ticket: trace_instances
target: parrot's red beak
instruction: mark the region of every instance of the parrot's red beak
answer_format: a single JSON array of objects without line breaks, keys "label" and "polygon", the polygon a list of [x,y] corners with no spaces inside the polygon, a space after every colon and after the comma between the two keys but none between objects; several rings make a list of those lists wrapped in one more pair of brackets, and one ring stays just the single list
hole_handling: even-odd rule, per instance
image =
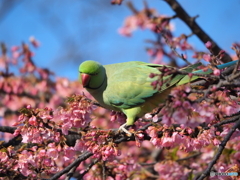
[{"label": "parrot's red beak", "polygon": [[86,87],[88,84],[90,80],[91,76],[87,74],[82,73],[81,75],[81,79],[83,87]]}]

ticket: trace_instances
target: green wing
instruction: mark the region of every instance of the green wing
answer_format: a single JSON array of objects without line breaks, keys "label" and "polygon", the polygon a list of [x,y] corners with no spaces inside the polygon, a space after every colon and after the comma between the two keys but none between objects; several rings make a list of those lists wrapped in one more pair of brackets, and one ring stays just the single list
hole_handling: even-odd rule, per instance
[{"label": "green wing", "polygon": [[[177,74],[173,76],[172,75],[164,77],[163,79],[165,80],[169,79],[169,81],[168,81],[164,84],[163,85],[161,88],[160,92],[161,92],[169,88],[169,87],[173,87],[172,86],[180,83],[181,81],[182,83],[182,79],[186,79],[186,75],[178,74]],[[191,72],[198,67],[202,65],[202,63],[198,62],[200,63],[198,63],[191,65],[188,66],[181,69],[181,70],[189,73]],[[187,74],[188,79],[190,78],[189,77]],[[188,81],[185,83],[189,82],[189,80]]]},{"label": "green wing", "polygon": [[[127,109],[145,103],[146,99],[153,96],[154,94],[159,93],[169,88],[174,85],[182,79],[186,75],[175,75],[174,77],[168,76],[164,77],[164,79],[170,78],[169,84],[165,84],[160,88],[160,92],[158,89],[154,89],[151,83],[157,80],[157,77],[151,78],[149,77],[150,73],[160,74],[161,73],[157,68],[164,66],[160,65],[134,61],[131,62],[108,65],[105,66],[107,74],[111,74],[108,77],[107,87],[103,94],[104,98],[104,102],[108,105],[116,107],[120,109]],[[189,66],[183,69],[188,72],[190,72],[201,64],[194,64],[196,65]]]},{"label": "green wing", "polygon": [[[144,103],[146,98],[153,96],[158,91],[151,86],[151,84],[156,78],[149,78],[150,73],[160,73],[156,68],[149,67],[146,63],[134,61],[132,62],[122,63],[110,65],[105,66],[108,78],[107,87],[103,94],[104,98],[104,102],[109,105],[116,107],[120,109],[125,109],[133,107]],[[112,76],[108,76],[109,73]]]}]

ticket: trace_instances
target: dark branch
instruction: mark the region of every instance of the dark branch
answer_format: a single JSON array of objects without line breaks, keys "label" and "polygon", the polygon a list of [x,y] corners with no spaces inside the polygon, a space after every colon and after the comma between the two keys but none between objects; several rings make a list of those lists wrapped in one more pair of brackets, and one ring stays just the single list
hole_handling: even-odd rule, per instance
[{"label": "dark branch", "polygon": [[5,126],[0,126],[0,132],[4,132],[13,134],[17,128],[13,127]]},{"label": "dark branch", "polygon": [[[190,17],[188,14],[181,6],[176,0],[165,0],[163,1],[167,2],[170,6],[175,12],[180,19],[188,25],[188,26],[197,37],[204,43],[208,42],[209,40],[212,44],[212,50],[214,55],[217,56],[221,50],[221,49],[217,44],[209,35],[205,33],[201,27],[196,23],[195,18]],[[231,57],[226,53],[225,52],[225,56],[222,59],[223,62],[228,62],[232,61]]]},{"label": "dark branch", "polygon": [[78,164],[79,164],[83,161],[87,159],[93,155],[94,154],[90,152],[86,152],[84,153],[78,157],[75,161],[61,171],[57,173],[48,180],[56,180],[60,178],[63,174],[67,173],[74,167]]},{"label": "dark branch", "polygon": [[78,180],[82,180],[84,176],[92,167],[94,165],[98,162],[99,162],[99,159],[94,160],[89,166],[88,166],[86,170],[83,170],[85,171],[81,173],[77,178]]},{"label": "dark branch", "polygon": [[226,135],[224,139],[219,146],[217,153],[216,152],[215,156],[208,166],[207,168],[201,175],[197,180],[202,180],[207,176],[208,176],[213,166],[217,161],[220,157],[227,143],[230,139],[232,135],[236,130],[236,129],[240,127],[240,119],[238,119],[238,120],[235,124],[230,130],[227,135]]},{"label": "dark branch", "polygon": [[197,153],[191,155],[184,158],[179,159],[175,160],[178,162],[188,160],[192,158],[194,158],[202,154],[201,152],[197,152]]}]

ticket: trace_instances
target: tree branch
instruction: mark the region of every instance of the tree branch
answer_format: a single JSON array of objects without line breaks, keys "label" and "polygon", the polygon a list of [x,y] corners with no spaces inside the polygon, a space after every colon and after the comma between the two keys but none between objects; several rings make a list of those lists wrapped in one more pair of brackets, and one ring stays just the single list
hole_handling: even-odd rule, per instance
[{"label": "tree branch", "polygon": [[[180,19],[184,22],[185,22],[195,35],[204,43],[208,42],[209,40],[212,44],[212,50],[214,55],[217,56],[221,50],[221,49],[217,44],[209,35],[205,33],[201,27],[196,23],[195,18],[190,17],[188,14],[181,6],[176,0],[164,0],[165,2],[169,4],[169,5],[175,12]],[[232,61],[231,57],[230,57],[226,52],[225,55],[222,59],[222,60],[224,63]]]},{"label": "tree branch", "polygon": [[89,152],[84,152],[83,154],[78,157],[75,161],[61,171],[57,173],[48,180],[55,180],[59,179],[62,175],[68,172],[78,164],[79,165],[80,163],[93,155],[93,153]]},{"label": "tree branch", "polygon": [[202,180],[207,176],[208,176],[213,166],[217,161],[220,157],[227,143],[230,139],[232,135],[236,130],[236,129],[240,127],[240,117],[239,119],[235,124],[230,130],[227,135],[226,135],[224,139],[219,146],[217,153],[216,153],[214,158],[213,159],[209,164],[207,168],[201,175],[197,180]]},{"label": "tree branch", "polygon": [[0,132],[4,132],[13,134],[17,128],[16,127],[4,126],[0,126]]},{"label": "tree branch", "polygon": [[84,175],[91,169],[93,165],[95,165],[98,161],[99,163],[99,159],[94,160],[90,165],[89,165],[85,171],[80,174],[77,178],[78,180],[82,180]]}]

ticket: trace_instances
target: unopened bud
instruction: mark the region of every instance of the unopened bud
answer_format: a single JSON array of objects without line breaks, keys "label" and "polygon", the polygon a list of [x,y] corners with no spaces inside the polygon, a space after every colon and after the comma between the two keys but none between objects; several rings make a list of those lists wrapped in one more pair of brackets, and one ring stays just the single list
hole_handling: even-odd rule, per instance
[{"label": "unopened bud", "polygon": [[205,46],[209,49],[213,48],[212,47],[212,44],[209,40],[206,44],[205,42]]}]

